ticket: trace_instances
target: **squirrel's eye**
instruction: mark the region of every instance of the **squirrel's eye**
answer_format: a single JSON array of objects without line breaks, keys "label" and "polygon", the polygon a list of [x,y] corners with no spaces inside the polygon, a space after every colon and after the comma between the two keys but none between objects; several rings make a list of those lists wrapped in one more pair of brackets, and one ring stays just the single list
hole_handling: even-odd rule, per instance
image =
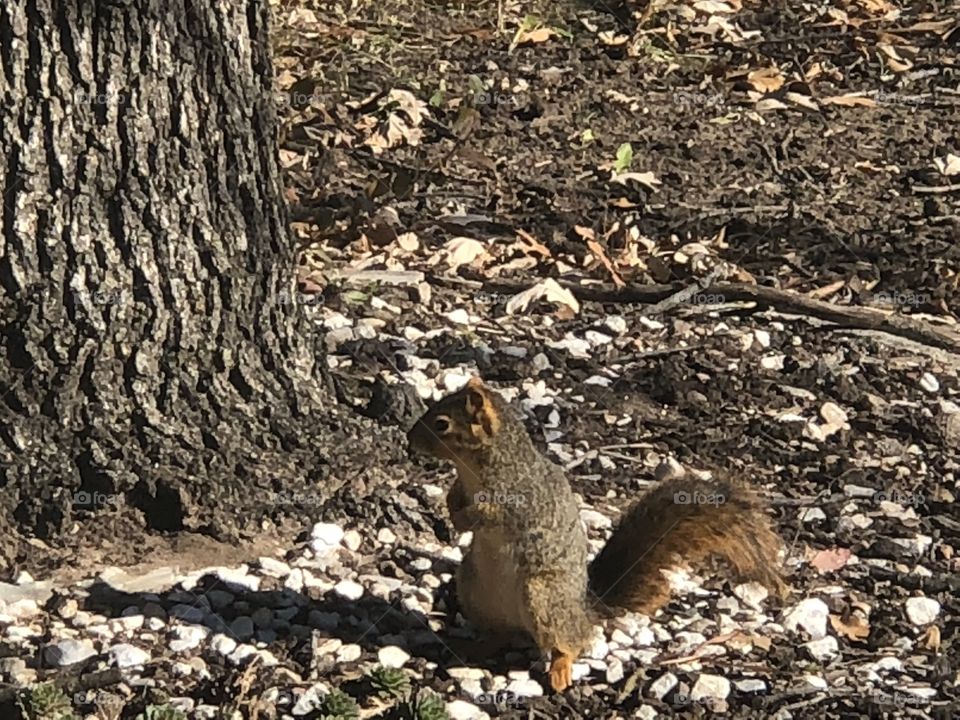
[{"label": "squirrel's eye", "polygon": [[434,422],[434,430],[439,433],[446,433],[449,429],[450,424],[448,418],[444,417],[438,417]]}]

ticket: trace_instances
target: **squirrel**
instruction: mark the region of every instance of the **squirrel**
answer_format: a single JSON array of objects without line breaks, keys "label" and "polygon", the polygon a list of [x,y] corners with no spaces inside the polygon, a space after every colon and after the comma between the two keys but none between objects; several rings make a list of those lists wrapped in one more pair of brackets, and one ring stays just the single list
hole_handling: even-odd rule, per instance
[{"label": "squirrel", "polygon": [[745,484],[727,479],[704,481],[684,476],[669,478],[642,496],[624,514],[605,546],[588,565],[588,542],[574,494],[563,470],[537,451],[517,411],[475,376],[461,389],[434,403],[407,433],[411,454],[423,453],[454,462],[458,476],[446,498],[452,524],[458,532],[473,531],[473,540],[455,576],[462,613],[469,622],[504,640],[521,632],[530,635],[542,652],[550,651],[549,683],[557,693],[572,683],[572,663],[590,644],[595,620],[615,616],[617,609],[652,614],[670,597],[670,586],[660,571],[675,566],[678,559],[700,566],[714,554],[725,559],[737,576],[758,580],[781,598],[788,591],[777,569],[777,552],[782,545],[757,495]]}]

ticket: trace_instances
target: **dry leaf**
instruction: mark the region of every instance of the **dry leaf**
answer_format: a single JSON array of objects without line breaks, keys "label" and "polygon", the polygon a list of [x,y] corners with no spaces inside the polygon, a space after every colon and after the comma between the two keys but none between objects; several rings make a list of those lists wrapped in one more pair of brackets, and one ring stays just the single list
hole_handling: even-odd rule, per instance
[{"label": "dry leaf", "polygon": [[935,158],[934,163],[938,170],[945,176],[950,176],[960,174],[960,156],[951,153],[942,158]]},{"label": "dry leaf", "polygon": [[825,286],[813,290],[807,293],[808,297],[815,299],[820,299],[828,297],[844,287],[846,281],[842,280],[839,280]]},{"label": "dry leaf", "polygon": [[652,172],[636,173],[638,172],[626,172],[617,174],[611,179],[615,182],[626,185],[628,181],[635,181],[645,186],[651,190],[656,191],[658,186],[662,184]]},{"label": "dry leaf", "polygon": [[939,628],[932,624],[927,630],[921,641],[924,647],[930,650],[935,651],[939,650],[941,643],[941,634]]},{"label": "dry leaf", "polygon": [[535,252],[546,258],[552,257],[548,248],[527,232],[519,228],[516,232],[519,239],[524,242],[518,244],[523,252],[528,253]]},{"label": "dry leaf", "polygon": [[600,260],[610,275],[617,289],[625,287],[625,283],[616,269],[604,251],[601,245],[595,240],[587,240],[587,246],[591,253]]},{"label": "dry leaf", "polygon": [[851,551],[847,548],[834,548],[819,551],[810,558],[810,564],[822,572],[834,571],[844,567],[851,556]]},{"label": "dry leaf", "polygon": [[480,241],[467,237],[462,236],[454,238],[447,243],[444,249],[445,253],[444,258],[449,265],[451,269],[456,269],[461,265],[473,263],[478,258],[485,254],[486,250],[484,245]]},{"label": "dry leaf", "polygon": [[879,104],[873,99],[859,94],[846,94],[844,95],[827,97],[822,99],[822,103],[851,107],[855,106],[870,107],[875,107]]},{"label": "dry leaf", "polygon": [[531,43],[541,43],[547,41],[557,33],[552,28],[546,27],[540,28],[528,31],[522,32],[517,39],[516,44]]},{"label": "dry leaf", "polygon": [[783,86],[785,79],[780,70],[773,67],[756,70],[751,72],[747,76],[747,82],[757,90],[763,93],[769,93],[778,90]]},{"label": "dry leaf", "polygon": [[778,110],[787,109],[787,105],[774,98],[768,98],[757,101],[755,107],[756,111],[763,112],[774,110]]},{"label": "dry leaf", "polygon": [[856,642],[862,641],[869,637],[870,629],[869,621],[861,616],[857,614],[852,613],[846,621],[839,615],[830,614],[829,618],[831,625],[836,633]]},{"label": "dry leaf", "polygon": [[520,311],[524,311],[533,303],[541,298],[553,303],[570,308],[574,313],[579,312],[579,303],[573,295],[550,277],[534,286],[510,298],[505,307],[507,314],[514,314]]}]

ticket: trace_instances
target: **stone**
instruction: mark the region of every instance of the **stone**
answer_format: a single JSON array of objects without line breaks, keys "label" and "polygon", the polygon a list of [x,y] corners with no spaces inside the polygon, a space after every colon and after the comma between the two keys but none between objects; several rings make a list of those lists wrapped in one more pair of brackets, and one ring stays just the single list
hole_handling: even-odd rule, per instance
[{"label": "stone", "polygon": [[818,598],[806,598],[785,613],[783,625],[787,630],[796,632],[800,628],[804,629],[814,641],[826,635],[829,610],[827,605]]},{"label": "stone", "polygon": [[691,691],[690,698],[692,702],[699,702],[708,699],[724,700],[730,694],[731,688],[731,684],[729,680],[722,676],[703,673],[699,676]]},{"label": "stone", "polygon": [[505,689],[507,693],[511,693],[518,697],[539,697],[543,695],[543,688],[539,683],[531,679],[520,679],[512,680]]},{"label": "stone", "polygon": [[377,534],[377,541],[384,544],[392,544],[396,542],[397,537],[395,533],[388,528],[381,528]]},{"label": "stone", "polygon": [[254,624],[252,619],[248,616],[239,616],[232,621],[230,625],[230,633],[239,640],[244,641],[249,639],[253,636],[254,630]]},{"label": "stone", "polygon": [[470,667],[449,667],[446,671],[450,676],[458,680],[465,680],[469,679],[476,680],[482,680],[485,675],[484,671],[480,668]]},{"label": "stone", "polygon": [[338,649],[336,657],[338,662],[353,662],[359,659],[362,654],[362,648],[356,644],[345,644]]},{"label": "stone", "polygon": [[236,650],[238,643],[233,638],[219,633],[211,637],[210,646],[213,651],[224,656],[229,656]]},{"label": "stone", "polygon": [[675,688],[678,683],[678,679],[673,673],[667,672],[652,681],[647,690],[647,695],[655,699],[661,700]]},{"label": "stone", "polygon": [[915,625],[922,626],[932,623],[937,617],[940,611],[940,603],[932,598],[922,597],[910,597],[905,603],[907,618]]},{"label": "stone", "polygon": [[835,637],[828,635],[821,638],[807,642],[803,646],[815,660],[825,660],[833,657],[837,655],[839,651],[838,643]]},{"label": "stone", "polygon": [[402,649],[394,645],[390,645],[382,648],[378,651],[378,660],[382,666],[392,668],[402,668],[410,658],[410,655]]},{"label": "stone", "polygon": [[272,557],[264,556],[258,560],[262,573],[268,576],[276,578],[283,578],[290,574],[291,569],[287,563]]},{"label": "stone", "polygon": [[318,545],[328,550],[336,548],[344,538],[345,533],[342,528],[338,525],[331,523],[318,522],[313,527],[311,531],[311,537],[314,542],[310,545],[316,550]]},{"label": "stone", "polygon": [[57,667],[64,667],[82,662],[98,654],[89,640],[81,640],[66,638],[57,641],[45,647],[43,653],[45,661],[50,665]]},{"label": "stone", "polygon": [[446,704],[446,709],[451,720],[478,720],[488,715],[474,704],[463,700],[456,700]]},{"label": "stone", "polygon": [[183,604],[173,605],[170,611],[170,617],[179,619],[185,622],[194,623],[198,624],[203,622],[205,614],[200,607]]},{"label": "stone", "polygon": [[345,579],[337,583],[333,589],[335,593],[349,600],[357,600],[361,598],[364,592],[363,586],[354,581]]},{"label": "stone", "polygon": [[111,658],[119,668],[124,669],[142,666],[149,662],[151,658],[151,654],[144,650],[128,643],[121,643],[110,647],[109,654]]}]

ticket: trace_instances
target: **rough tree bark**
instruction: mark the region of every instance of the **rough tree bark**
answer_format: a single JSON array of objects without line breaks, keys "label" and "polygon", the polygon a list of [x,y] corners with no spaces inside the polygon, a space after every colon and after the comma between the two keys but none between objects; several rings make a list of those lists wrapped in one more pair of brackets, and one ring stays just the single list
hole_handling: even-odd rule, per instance
[{"label": "rough tree bark", "polygon": [[340,485],[359,456],[368,469],[393,443],[375,445],[367,426],[330,403],[310,326],[296,306],[292,245],[287,231],[276,158],[275,117],[265,0],[218,3],[211,0],[5,0],[0,7],[0,195],[0,324],[0,564],[8,571],[40,548],[64,549],[63,534],[75,526],[111,534],[141,526],[161,530],[195,529],[231,538],[253,530],[263,517],[312,513]]}]

